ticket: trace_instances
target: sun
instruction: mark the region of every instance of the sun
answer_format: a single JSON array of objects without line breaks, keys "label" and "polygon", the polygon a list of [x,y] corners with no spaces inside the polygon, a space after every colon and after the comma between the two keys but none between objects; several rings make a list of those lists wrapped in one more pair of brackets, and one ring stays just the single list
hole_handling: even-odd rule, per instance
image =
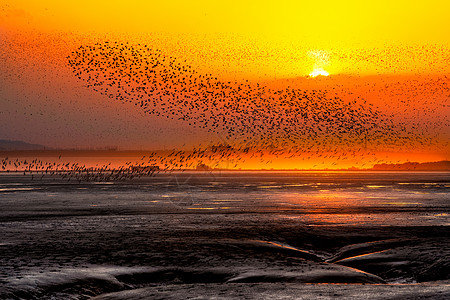
[{"label": "sun", "polygon": [[314,69],[309,75],[310,77],[325,76],[329,76],[329,73],[326,71],[322,69]]}]

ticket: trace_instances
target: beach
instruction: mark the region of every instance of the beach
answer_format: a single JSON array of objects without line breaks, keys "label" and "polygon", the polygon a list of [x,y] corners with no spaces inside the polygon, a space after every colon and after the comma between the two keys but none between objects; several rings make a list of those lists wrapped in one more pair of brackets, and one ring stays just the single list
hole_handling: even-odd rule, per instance
[{"label": "beach", "polygon": [[307,298],[328,299],[333,298],[414,299],[418,298],[444,299],[450,296],[449,267],[449,235],[448,172],[200,172],[175,172],[119,182],[69,182],[54,178],[45,178],[37,181],[19,174],[1,174],[0,187],[2,205],[0,229],[2,238],[0,245],[1,256],[0,299],[18,299],[142,299],[216,298],[221,299]]}]

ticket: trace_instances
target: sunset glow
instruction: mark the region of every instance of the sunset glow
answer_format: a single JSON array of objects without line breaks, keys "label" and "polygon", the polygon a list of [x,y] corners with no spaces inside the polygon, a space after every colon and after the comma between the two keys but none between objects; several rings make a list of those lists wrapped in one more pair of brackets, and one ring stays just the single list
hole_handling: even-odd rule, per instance
[{"label": "sunset glow", "polygon": [[[229,2],[225,7],[209,1],[128,2],[47,1],[32,2],[17,0],[0,4],[0,30],[3,42],[0,55],[4,62],[0,67],[4,97],[2,98],[1,137],[8,140],[23,140],[52,148],[181,149],[189,150],[206,143],[233,143],[236,148],[246,149],[250,140],[255,153],[281,147],[290,154],[258,163],[250,159],[235,168],[326,168],[371,165],[382,162],[397,162],[399,155],[403,162],[421,157],[421,161],[449,158],[449,107],[446,102],[450,94],[450,52],[445,11],[450,4],[397,2],[380,1],[369,5],[354,1],[343,4],[328,0],[319,10],[314,3]],[[287,159],[293,155],[301,157],[291,166]],[[342,159],[351,152],[352,158]],[[414,17],[420,13],[420,21]]]},{"label": "sunset glow", "polygon": [[308,75],[311,77],[323,76],[327,76],[330,74],[324,70],[320,69],[316,69]]}]

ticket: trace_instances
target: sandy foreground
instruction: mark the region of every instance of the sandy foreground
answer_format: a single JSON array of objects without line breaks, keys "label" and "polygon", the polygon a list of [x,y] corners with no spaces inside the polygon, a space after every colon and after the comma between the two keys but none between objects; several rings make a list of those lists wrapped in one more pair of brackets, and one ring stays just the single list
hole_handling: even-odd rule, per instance
[{"label": "sandy foreground", "polygon": [[[339,175],[330,179],[310,179],[315,186],[296,185],[298,177],[277,178],[249,177],[223,178],[214,181],[203,179],[173,189],[173,181],[162,178],[139,182],[76,184],[50,180],[37,182],[15,177],[3,177],[0,217],[0,299],[129,299],[442,299],[450,299],[450,256],[449,221],[446,177],[419,178],[423,183],[406,184],[387,183],[384,175],[357,179],[357,183],[347,187],[350,180]],[[301,180],[308,183],[309,175]]]},{"label": "sandy foreground", "polygon": [[439,285],[429,284],[395,285],[369,285],[347,284],[306,284],[284,283],[273,283],[235,284],[231,285],[217,284],[192,284],[155,286],[136,290],[113,293],[103,295],[93,298],[97,300],[105,300],[128,299],[138,300],[143,299],[400,299],[449,299],[450,295],[450,281]]},{"label": "sandy foreground", "polygon": [[[19,245],[1,244],[3,271],[9,275],[1,281],[6,284],[4,290],[0,289],[0,299],[88,299],[95,296],[99,299],[328,299],[449,299],[450,295],[448,239],[443,239],[446,228],[359,228],[314,228],[303,232],[289,224],[276,224],[276,232],[285,232],[283,243],[266,237],[273,236],[274,225],[267,227],[264,240],[260,239],[236,238],[236,235],[246,235],[265,226],[263,220],[252,225],[243,226],[244,216],[232,216],[241,226],[242,232],[238,234],[223,225],[216,229],[221,237],[195,228],[194,223],[207,221],[212,216],[202,215],[196,220],[170,228],[161,225],[146,236],[134,217],[108,218],[97,220],[97,233],[82,228],[91,228],[87,219],[70,218],[70,223],[57,229],[58,239],[51,230],[31,231],[27,238],[21,237]],[[140,216],[139,223],[158,223],[165,218],[155,217],[150,219]],[[330,246],[341,244],[343,239],[347,245],[337,249],[316,247],[324,242]],[[307,251],[293,245],[306,241],[315,248]],[[117,235],[127,235],[128,239],[116,240]],[[362,239],[372,241],[347,243]],[[404,236],[387,239],[383,236]],[[48,223],[44,222],[43,227],[52,227]],[[116,232],[120,228],[127,231]]]}]

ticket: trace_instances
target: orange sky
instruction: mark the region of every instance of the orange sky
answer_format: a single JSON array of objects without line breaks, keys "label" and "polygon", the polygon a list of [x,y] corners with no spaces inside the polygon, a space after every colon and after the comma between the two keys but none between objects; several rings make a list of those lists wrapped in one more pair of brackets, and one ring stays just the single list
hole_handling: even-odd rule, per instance
[{"label": "orange sky", "polygon": [[[115,102],[86,87],[86,81],[74,77],[66,58],[83,45],[91,45],[108,41],[128,42],[132,45],[145,44],[192,67],[201,74],[213,74],[221,82],[231,81],[256,83],[275,89],[290,88],[304,90],[320,90],[346,101],[356,100],[371,104],[382,112],[393,115],[396,122],[404,122],[409,131],[425,137],[425,141],[415,143],[417,150],[412,152],[409,146],[397,149],[371,145],[376,153],[409,152],[405,160],[450,159],[449,144],[450,133],[448,121],[450,89],[450,40],[447,13],[450,9],[450,3],[446,1],[378,1],[374,3],[355,1],[328,1],[304,3],[253,1],[248,2],[230,1],[224,4],[208,1],[166,1],[162,2],[134,1],[3,1],[0,5],[0,56],[6,63],[0,66],[0,84],[5,87],[0,93],[2,109],[0,120],[0,139],[21,140],[57,147],[91,147],[118,146],[123,149],[190,147],[213,140],[220,140],[217,134],[186,126],[182,121],[149,116],[133,105]],[[315,68],[330,72],[330,77],[306,78]]]},{"label": "orange sky", "polygon": [[[257,65],[257,73],[277,74],[281,77],[295,77],[309,74],[314,67],[326,68],[331,74],[344,73],[384,73],[413,72],[441,73],[448,72],[448,46],[450,41],[447,13],[450,9],[449,1],[378,1],[374,2],[348,1],[322,1],[320,3],[289,1],[229,1],[225,4],[212,1],[54,1],[47,0],[38,1],[17,0],[13,1],[3,1],[0,7],[0,27],[22,31],[32,29],[38,32],[70,32],[100,38],[105,34],[119,34],[128,39],[142,39],[143,35],[158,33],[164,37],[163,45],[173,48],[173,42],[183,45],[182,55],[193,55],[185,52],[207,52],[209,57],[212,51],[221,64],[228,63],[227,68],[242,70],[242,61],[249,60]],[[243,70],[249,72],[248,67]]]}]

